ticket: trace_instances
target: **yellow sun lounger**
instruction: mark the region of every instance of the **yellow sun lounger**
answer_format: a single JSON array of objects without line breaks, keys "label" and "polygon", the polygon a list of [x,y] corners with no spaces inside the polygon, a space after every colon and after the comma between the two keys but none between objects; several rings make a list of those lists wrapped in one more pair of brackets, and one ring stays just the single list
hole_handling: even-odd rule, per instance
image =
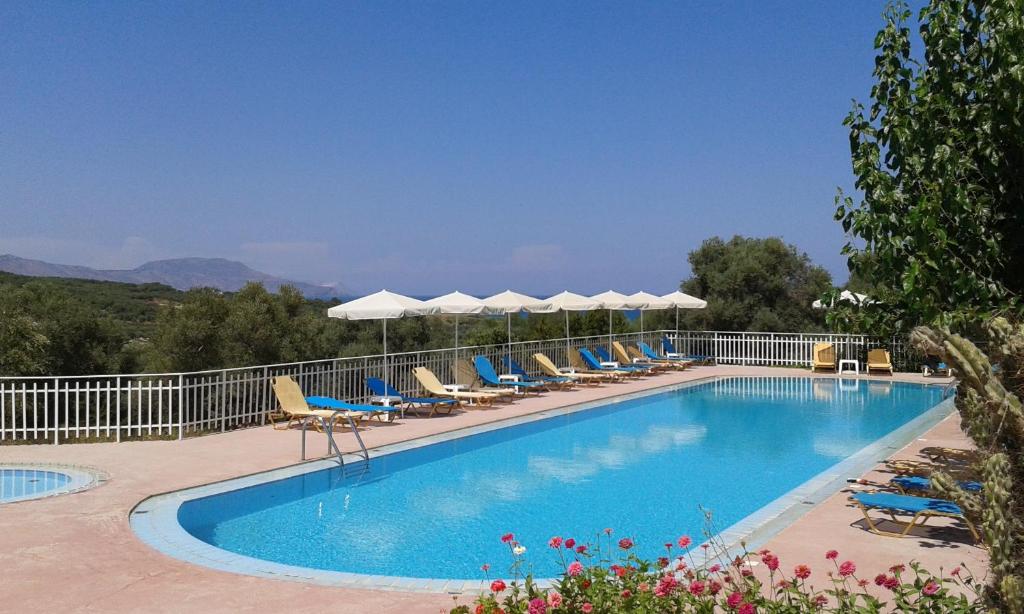
[{"label": "yellow sun lounger", "polygon": [[472,362],[467,359],[456,359],[453,364],[456,385],[463,386],[465,390],[472,392],[485,392],[490,393],[501,399],[511,401],[516,396],[516,391],[511,388],[505,388],[485,385]]},{"label": "yellow sun lounger", "polygon": [[434,373],[425,367],[414,367],[413,373],[420,385],[429,395],[439,397],[473,401],[482,405],[491,405],[495,399],[502,396],[489,392],[450,391],[445,389]]},{"label": "yellow sun lounger", "polygon": [[893,368],[890,355],[886,349],[873,349],[868,351],[867,364],[867,373],[869,374],[873,371],[883,371],[888,372],[891,376],[893,373]]},{"label": "yellow sun lounger", "polygon": [[[666,364],[653,362],[648,360],[643,356],[635,357],[629,354],[619,341],[614,341],[612,344],[613,354],[616,360],[625,365],[635,365],[649,367],[652,371],[661,372],[673,368]],[[634,360],[634,358],[640,358],[640,360]]]},{"label": "yellow sun lounger", "polygon": [[[368,415],[362,412],[342,412],[310,408],[298,384],[289,376],[278,376],[273,379],[272,387],[279,404],[279,411],[271,412],[268,416],[275,430],[286,430],[296,423],[308,422],[321,431],[325,428],[333,428],[337,422],[345,427],[345,422],[340,420],[351,418],[355,424]],[[287,417],[285,427],[278,426]]]},{"label": "yellow sun lounger", "polygon": [[616,381],[629,377],[641,377],[640,372],[610,369],[600,370],[594,370],[587,367],[579,353],[579,351],[571,348],[567,348],[566,353],[570,367],[574,373],[595,374],[601,374],[612,375],[616,377]]},{"label": "yellow sun lounger", "polygon": [[569,377],[582,384],[590,384],[599,385],[604,381],[614,381],[614,375],[608,374],[579,373],[570,371],[561,371],[544,353],[537,353],[532,356],[545,374],[552,377]]},{"label": "yellow sun lounger", "polygon": [[629,356],[641,364],[647,364],[656,365],[667,369],[671,368],[679,370],[684,370],[693,364],[688,361],[666,359],[662,360],[651,358],[645,354],[639,347],[634,346],[630,346],[625,348]]},{"label": "yellow sun lounger", "polygon": [[837,360],[835,346],[830,343],[816,343],[813,348],[813,355],[812,372],[822,369],[832,370],[833,371],[837,370]]}]

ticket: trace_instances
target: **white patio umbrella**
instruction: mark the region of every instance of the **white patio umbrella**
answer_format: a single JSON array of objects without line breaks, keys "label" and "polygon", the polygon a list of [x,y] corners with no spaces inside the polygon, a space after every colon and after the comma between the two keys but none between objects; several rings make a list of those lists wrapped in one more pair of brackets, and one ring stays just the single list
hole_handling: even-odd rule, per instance
[{"label": "white patio umbrella", "polygon": [[[856,305],[869,304],[875,302],[874,300],[863,294],[855,293],[848,290],[843,290],[840,294],[837,302],[848,302]],[[812,304],[812,308],[817,309],[825,308],[825,305],[819,300],[815,300]],[[830,307],[834,306],[834,303],[828,306]]]},{"label": "white patio umbrella", "polygon": [[460,346],[459,341],[459,315],[469,315],[491,313],[487,306],[481,299],[457,291],[425,301],[425,305],[438,309],[437,314],[455,314],[455,344],[457,357]]},{"label": "white patio umbrella", "polygon": [[565,312],[565,322],[566,342],[567,350],[570,346],[569,335],[569,311],[587,311],[601,308],[601,303],[588,297],[566,291],[562,292],[547,299],[556,310],[561,310]]},{"label": "white patio umbrella", "polygon": [[511,332],[511,314],[523,312],[538,313],[549,313],[556,310],[549,302],[507,290],[482,300],[491,314],[505,313],[507,319],[508,341],[508,356],[512,357],[511,346],[512,341]]},{"label": "white patio umbrella", "polygon": [[640,309],[641,335],[644,331],[644,312],[648,310],[662,310],[674,307],[673,303],[665,299],[646,292],[642,291],[629,295],[629,298],[640,301],[646,301],[647,306]]},{"label": "white patio umbrella", "polygon": [[623,294],[610,290],[590,298],[600,303],[601,308],[608,309],[609,333],[609,340],[608,353],[612,354],[612,343],[613,339],[612,326],[612,311],[622,311],[638,309],[644,309],[647,305],[646,301],[632,299],[632,298]]},{"label": "white patio umbrella", "polygon": [[664,295],[661,298],[670,302],[675,307],[676,315],[676,333],[678,336],[679,326],[679,309],[703,309],[707,307],[707,302],[703,300],[681,292],[677,291]]},{"label": "white patio umbrella", "polygon": [[387,341],[387,320],[410,316],[427,315],[437,312],[437,308],[425,305],[425,303],[416,299],[384,290],[329,308],[327,312],[329,317],[350,320],[382,320],[383,328],[384,382],[388,383]]}]

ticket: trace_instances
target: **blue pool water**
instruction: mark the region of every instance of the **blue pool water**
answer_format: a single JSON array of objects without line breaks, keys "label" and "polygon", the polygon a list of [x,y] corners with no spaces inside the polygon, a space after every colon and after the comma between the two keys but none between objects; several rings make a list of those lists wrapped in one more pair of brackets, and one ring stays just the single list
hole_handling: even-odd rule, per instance
[{"label": "blue pool water", "polygon": [[178,522],[195,537],[228,551],[290,565],[358,573],[431,578],[482,578],[481,564],[489,563],[500,576],[510,557],[499,536],[510,531],[528,548],[527,556],[537,577],[555,576],[559,568],[545,543],[553,535],[587,540],[606,527],[636,539],[643,555],[658,556],[662,544],[684,533],[699,539],[704,522],[698,504],[712,510],[718,529],[729,526],[941,402],[941,391],[934,387],[884,382],[798,378],[731,378],[487,432],[373,459],[364,474],[349,468],[324,470],[185,502],[178,511]]},{"label": "blue pool water", "polygon": [[63,473],[43,470],[16,468],[0,468],[0,503],[33,498],[64,487],[71,482],[71,477]]}]

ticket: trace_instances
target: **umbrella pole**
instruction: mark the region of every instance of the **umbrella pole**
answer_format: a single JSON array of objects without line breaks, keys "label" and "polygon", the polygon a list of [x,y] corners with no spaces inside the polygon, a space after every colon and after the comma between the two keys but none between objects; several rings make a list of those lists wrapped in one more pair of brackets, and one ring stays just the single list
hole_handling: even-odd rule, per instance
[{"label": "umbrella pole", "polygon": [[382,319],[383,327],[383,364],[385,391],[386,393],[389,382],[388,373],[387,348],[387,318]]},{"label": "umbrella pole", "polygon": [[612,356],[612,343],[613,339],[612,324],[612,310],[610,309],[608,310],[609,318],[609,335],[608,350],[609,356]]},{"label": "umbrella pole", "polygon": [[459,342],[459,318],[458,314],[455,314],[455,336],[456,356],[457,360],[460,354],[459,349],[460,349]]},{"label": "umbrella pole", "polygon": [[512,354],[512,349],[511,344],[512,346],[511,325],[511,312],[507,312],[508,342],[508,357],[510,361]]},{"label": "umbrella pole", "polygon": [[565,324],[566,342],[566,346],[568,352],[570,349],[570,344],[569,337],[570,339],[569,324],[569,310],[564,310],[565,318]]}]

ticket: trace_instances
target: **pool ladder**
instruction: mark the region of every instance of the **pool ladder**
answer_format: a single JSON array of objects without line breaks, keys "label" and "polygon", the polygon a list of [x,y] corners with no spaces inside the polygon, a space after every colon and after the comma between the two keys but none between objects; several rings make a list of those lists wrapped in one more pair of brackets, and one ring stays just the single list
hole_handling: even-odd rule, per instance
[{"label": "pool ladder", "polygon": [[[336,457],[340,465],[344,466],[344,462],[343,453],[334,438],[333,430],[331,427],[333,420],[329,423],[326,419],[321,417],[320,419],[323,430],[327,437],[327,453]],[[356,454],[362,457],[366,463],[369,459],[369,453],[360,435],[355,422],[350,416],[344,416],[355,437],[360,449]],[[306,441],[307,423],[303,420],[302,425],[301,452],[301,460],[306,460]]]}]

